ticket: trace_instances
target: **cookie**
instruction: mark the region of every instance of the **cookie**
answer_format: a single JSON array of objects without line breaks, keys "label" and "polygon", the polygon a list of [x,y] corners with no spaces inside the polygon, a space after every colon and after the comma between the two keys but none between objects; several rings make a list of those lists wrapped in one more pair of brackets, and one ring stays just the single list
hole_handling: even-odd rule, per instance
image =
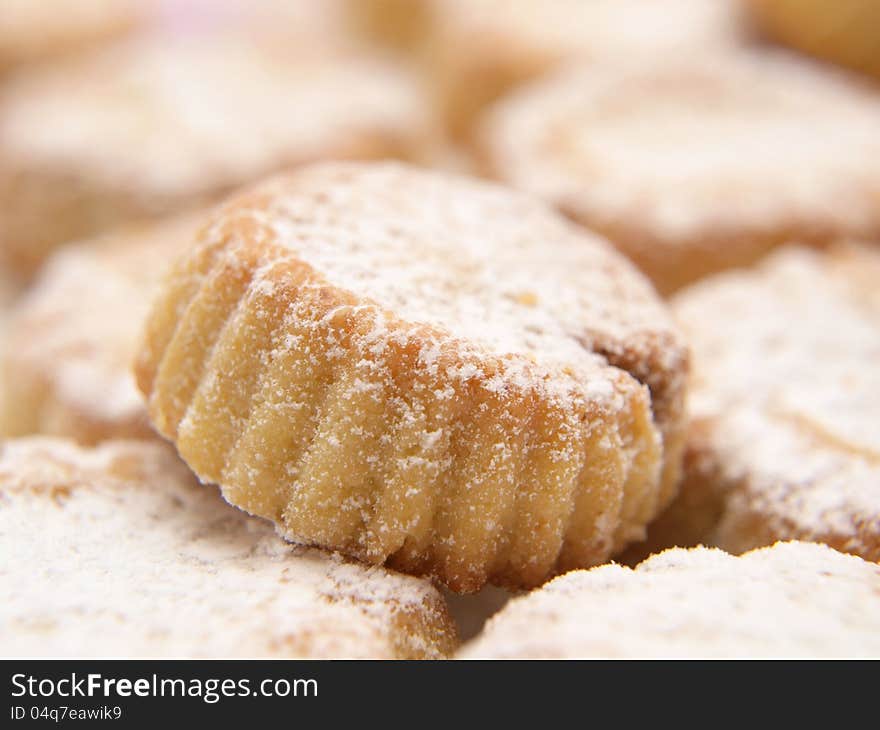
[{"label": "cookie", "polygon": [[191,39],[195,37],[232,33],[250,38],[261,45],[283,43],[300,57],[305,53],[326,56],[364,47],[352,19],[349,6],[350,0],[216,0],[150,0],[150,13],[154,32],[168,35],[184,35]]},{"label": "cookie", "polygon": [[759,29],[769,37],[799,50],[880,78],[880,5],[874,0],[836,0],[832,3],[821,0],[748,0],[749,17]]},{"label": "cookie", "polygon": [[424,17],[423,56],[451,131],[458,137],[466,136],[484,108],[517,85],[537,77],[557,67],[572,62],[616,61],[642,56],[652,59],[680,56],[693,63],[694,57],[717,48],[741,44],[737,2],[726,0],[530,0],[422,0],[413,4],[422,10],[409,16]]},{"label": "cookie", "polygon": [[350,21],[355,29],[366,38],[380,45],[400,51],[417,53],[433,22],[432,9],[437,4],[429,0],[346,0]]},{"label": "cookie", "polygon": [[688,466],[681,503],[670,508],[679,524],[652,540],[655,545],[703,541],[737,553],[784,538],[820,541],[872,561],[880,561],[880,446],[876,426],[880,419],[880,374],[874,364],[880,360],[880,252],[870,247],[836,246],[825,254],[797,248],[781,250],[755,271],[720,274],[681,292],[674,301],[675,311],[693,346],[694,364],[691,405],[696,431],[690,451],[703,454],[700,462]]},{"label": "cookie", "polygon": [[8,311],[17,298],[21,295],[22,291],[21,283],[13,276],[9,272],[0,270],[0,319],[4,318],[8,313]]},{"label": "cookie", "polygon": [[792,240],[819,246],[845,236],[880,237],[880,169],[872,162],[880,157],[880,99],[841,74],[825,71],[787,55],[737,53],[704,58],[697,64],[672,61],[566,70],[502,101],[488,116],[478,149],[491,176],[546,198],[578,222],[606,236],[647,273],[661,292],[668,293],[711,272],[752,263],[776,246]]},{"label": "cookie", "polygon": [[225,206],[170,276],[148,319],[136,371],[153,423],[204,481],[219,483],[229,502],[276,522],[285,536],[440,580],[457,591],[475,591],[488,580],[515,587],[537,585],[556,571],[600,562],[643,533],[645,523],[675,494],[682,443],[687,351],[648,283],[602,240],[579,231],[538,201],[485,183],[395,164],[331,163],[309,167],[239,195]]},{"label": "cookie", "polygon": [[151,299],[171,261],[194,240],[200,217],[194,216],[107,235],[91,241],[65,247],[50,258],[34,284],[9,313],[6,330],[6,346],[0,354],[0,388],[8,394],[0,407],[0,433],[16,436],[38,433],[68,436],[83,444],[93,444],[109,438],[155,438],[130,369],[141,330]]},{"label": "cookie", "polygon": [[131,0],[3,0],[0,10],[0,74],[31,63],[54,60],[124,35],[143,22],[143,11]]},{"label": "cookie", "polygon": [[0,571],[4,598],[0,612],[0,645],[5,656],[119,656],[439,658],[455,648],[455,632],[440,593],[425,581],[347,562],[334,555],[284,544],[267,524],[226,505],[213,488],[198,485],[185,467],[159,442],[110,441],[88,450],[67,441],[44,436],[0,442],[0,538],[4,559]]},{"label": "cookie", "polygon": [[644,540],[635,542],[617,556],[616,561],[626,565],[635,566],[650,556],[672,547],[692,547],[711,543],[710,537],[724,510],[726,492],[729,486],[724,476],[718,453],[713,446],[713,422],[711,418],[691,414],[682,464],[682,477],[677,495],[670,505],[648,526]]},{"label": "cookie", "polygon": [[126,221],[151,219],[200,206],[268,172],[321,158],[415,158],[430,141],[432,126],[417,84],[407,72],[387,62],[348,56],[326,58],[309,53],[302,56],[276,43],[259,44],[223,37],[174,41],[147,40],[118,47],[61,68],[20,78],[0,97],[0,205],[5,212],[0,222],[0,264],[28,275],[57,243],[98,234]]},{"label": "cookie", "polygon": [[540,658],[875,657],[880,655],[880,566],[821,545],[794,542],[777,544],[736,558],[720,550],[704,548],[668,550],[640,564],[635,570],[614,564],[563,575],[533,593],[513,600],[489,621],[481,635],[462,649],[463,658]]}]

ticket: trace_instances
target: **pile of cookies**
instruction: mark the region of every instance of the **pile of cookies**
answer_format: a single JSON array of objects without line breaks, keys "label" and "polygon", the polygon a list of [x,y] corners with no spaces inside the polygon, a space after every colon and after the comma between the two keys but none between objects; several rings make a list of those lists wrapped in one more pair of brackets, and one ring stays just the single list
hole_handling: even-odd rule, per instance
[{"label": "pile of cookies", "polygon": [[6,656],[422,657],[880,656],[880,33],[876,2],[794,3],[783,0],[229,0],[59,0],[16,2],[0,6],[0,543],[0,643]]}]

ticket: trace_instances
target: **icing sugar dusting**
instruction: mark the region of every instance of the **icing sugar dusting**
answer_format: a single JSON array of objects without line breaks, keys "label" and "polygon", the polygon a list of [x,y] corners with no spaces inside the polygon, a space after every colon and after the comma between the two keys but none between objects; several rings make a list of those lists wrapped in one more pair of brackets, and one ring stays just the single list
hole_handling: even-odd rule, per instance
[{"label": "icing sugar dusting", "polygon": [[667,550],[640,564],[635,570],[613,564],[586,571],[574,571],[521,598],[515,598],[489,621],[483,633],[463,650],[464,657],[625,657],[874,656],[880,649],[880,566],[818,544],[786,542],[735,557],[716,549]]},{"label": "icing sugar dusting", "polygon": [[486,37],[504,39],[511,48],[554,57],[605,58],[627,58],[635,54],[667,54],[713,48],[734,42],[736,3],[728,0],[600,0],[516,0],[429,0],[439,16],[439,23],[450,26],[449,31],[468,35],[485,43]]},{"label": "icing sugar dusting", "polygon": [[438,657],[451,646],[452,630],[440,595],[429,583],[379,569],[344,563],[337,555],[286,545],[266,524],[225,504],[213,488],[198,485],[186,468],[159,443],[111,441],[89,451],[57,438],[7,440],[0,448],[0,531],[5,559],[0,570],[0,584],[10,587],[0,611],[0,638],[6,650],[15,655],[260,656],[367,657]]},{"label": "icing sugar dusting", "polygon": [[456,591],[474,591],[488,581],[535,586],[556,570],[594,564],[636,537],[677,486],[687,353],[662,304],[645,279],[603,241],[577,229],[537,200],[487,184],[397,164],[326,163],[303,168],[245,191],[225,205],[176,268],[154,307],[136,369],[153,421],[202,480],[220,484],[232,504],[275,521],[290,540],[337,549],[364,560],[435,577]]},{"label": "icing sugar dusting", "polygon": [[6,154],[32,165],[70,167],[90,180],[162,197],[211,193],[238,185],[283,167],[327,156],[356,156],[410,152],[430,134],[423,98],[416,83],[405,71],[381,59],[298,55],[295,49],[268,47],[221,37],[216,43],[202,37],[178,42],[143,40],[91,56],[56,73],[48,72],[24,78],[9,87],[0,117],[0,141]]},{"label": "icing sugar dusting", "polygon": [[16,305],[9,318],[8,346],[4,359],[4,377],[9,393],[6,418],[13,433],[50,432],[69,435],[88,443],[112,435],[149,436],[143,403],[131,373],[131,362],[149,302],[172,258],[192,242],[198,225],[195,218],[183,218],[147,229],[113,234],[65,248],[49,261],[37,282]]},{"label": "icing sugar dusting", "polygon": [[[809,536],[835,540],[834,545],[867,556],[880,554],[880,433],[876,427],[880,416],[880,372],[869,364],[880,362],[880,298],[876,284],[880,277],[880,257],[870,249],[843,245],[826,254],[791,248],[778,253],[754,272],[725,274],[691,287],[675,300],[675,311],[691,339],[695,363],[691,405],[695,417],[711,423],[711,444],[731,483],[739,484],[718,533],[723,547],[748,547],[751,540],[790,536]],[[770,523],[768,535],[750,535],[745,517],[758,512]]]},{"label": "icing sugar dusting", "polygon": [[[335,285],[351,291],[410,322],[434,326],[462,345],[494,354],[525,356],[525,360],[510,361],[510,368],[523,368],[521,379],[533,368],[565,380],[568,388],[586,382],[591,397],[612,404],[615,397],[615,381],[602,373],[607,360],[589,350],[594,328],[619,339],[658,328],[673,331],[651,288],[602,240],[571,228],[537,202],[495,187],[436,176],[407,174],[405,180],[400,168],[385,164],[353,177],[343,169],[319,171],[303,176],[298,186],[291,184],[264,219],[277,238]],[[420,359],[430,365],[444,347],[440,339],[421,350]],[[472,364],[466,364],[454,374],[464,381],[478,374]],[[324,177],[327,189],[316,195],[305,188]],[[370,195],[358,190],[367,179]]]},{"label": "icing sugar dusting", "polygon": [[808,223],[814,229],[839,229],[860,236],[879,229],[876,200],[880,177],[870,161],[880,157],[880,103],[849,80],[776,52],[755,57],[746,54],[710,55],[696,67],[689,61],[616,64],[567,69],[501,101],[486,123],[484,142],[496,175],[518,187],[536,193],[600,229],[613,227],[642,231],[645,246],[685,244],[722,231],[776,232]]}]

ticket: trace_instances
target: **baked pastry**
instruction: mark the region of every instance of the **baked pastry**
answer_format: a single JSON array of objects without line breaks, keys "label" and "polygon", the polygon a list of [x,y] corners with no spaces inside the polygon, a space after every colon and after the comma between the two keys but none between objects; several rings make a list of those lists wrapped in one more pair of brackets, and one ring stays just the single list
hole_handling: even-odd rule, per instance
[{"label": "baked pastry", "polygon": [[342,51],[363,49],[364,45],[351,18],[349,0],[222,0],[150,0],[150,14],[154,32],[169,35],[185,35],[189,38],[228,33],[249,37],[261,45],[270,44],[284,44],[300,57],[304,54],[334,55]]},{"label": "baked pastry", "polygon": [[880,655],[880,566],[821,545],[791,541],[735,557],[714,548],[670,549],[640,564],[635,570],[615,564],[566,574],[524,597],[514,599],[489,621],[482,634],[462,649],[462,658],[476,658],[817,657],[871,657]]},{"label": "baked pastry", "polygon": [[226,205],[169,277],[149,317],[135,372],[154,424],[203,480],[220,484],[226,499],[252,513],[274,520],[287,537],[436,578],[458,591],[472,592],[489,580],[513,586],[538,585],[556,571],[598,563],[644,532],[644,525],[676,492],[684,425],[685,348],[648,283],[603,241],[579,231],[537,201],[492,185],[395,164],[338,163],[312,166],[239,195]]},{"label": "baked pastry", "polygon": [[345,0],[353,27],[366,38],[374,42],[400,51],[417,52],[424,41],[433,22],[432,13],[437,3],[432,0]]},{"label": "baked pastry", "polygon": [[730,486],[719,459],[719,455],[713,446],[714,424],[712,417],[691,414],[682,466],[682,476],[678,494],[669,506],[648,526],[644,540],[635,542],[616,557],[616,561],[626,565],[635,566],[650,556],[672,547],[690,547],[712,543],[711,536],[724,511],[726,493]]},{"label": "baked pastry", "polygon": [[476,0],[419,0],[407,4],[420,9],[409,16],[422,19],[425,62],[450,128],[457,137],[466,136],[484,107],[519,84],[537,77],[558,66],[575,61],[615,61],[646,57],[652,61],[671,56],[691,61],[714,49],[741,44],[737,2],[728,0]]},{"label": "baked pastry", "polygon": [[691,404],[696,430],[690,450],[702,458],[689,466],[681,503],[670,508],[677,525],[649,538],[654,547],[703,541],[737,553],[781,539],[800,539],[825,542],[835,548],[874,561],[880,560],[880,443],[876,426],[880,419],[880,372],[874,365],[880,357],[880,251],[851,245],[835,247],[825,254],[794,248],[779,251],[756,271],[722,274],[682,291],[674,301],[675,310],[693,346],[695,364]]},{"label": "baked pastry", "polygon": [[880,158],[880,99],[840,74],[825,71],[786,55],[741,53],[702,58],[700,64],[674,62],[571,69],[544,80],[500,103],[489,115],[481,136],[480,153],[490,175],[548,199],[577,221],[605,235],[646,272],[661,292],[667,293],[710,272],[754,262],[772,248],[793,239],[818,246],[845,236],[880,237],[880,170],[873,161]]},{"label": "baked pastry", "polygon": [[0,646],[5,656],[125,656],[438,658],[455,649],[455,632],[440,593],[425,581],[343,561],[340,557],[283,543],[268,525],[226,505],[213,488],[198,485],[185,467],[159,442],[109,441],[91,450],[60,439],[37,437],[0,442],[0,543],[4,557],[0,570],[4,599],[0,608]]},{"label": "baked pastry", "polygon": [[147,40],[113,48],[66,67],[20,78],[0,98],[0,245],[0,264],[27,274],[60,242],[91,236],[126,221],[149,219],[200,206],[238,186],[274,170],[321,158],[416,158],[431,141],[431,122],[416,81],[405,71],[386,62],[347,56],[326,58],[309,52],[302,56],[275,43],[258,44],[224,37],[171,41]]},{"label": "baked pastry", "polygon": [[0,74],[22,65],[57,58],[121,36],[132,30],[143,21],[143,12],[133,0],[4,0],[0,6]]},{"label": "baked pastry", "polygon": [[825,0],[748,0],[751,21],[768,36],[789,46],[880,78],[880,4],[873,0],[836,0],[832,3]]},{"label": "baked pastry", "polygon": [[66,246],[51,257],[34,284],[9,313],[6,330],[6,346],[0,354],[0,388],[8,393],[0,408],[0,433],[15,436],[38,433],[68,436],[83,444],[93,444],[108,438],[154,438],[141,397],[130,371],[144,317],[164,273],[176,256],[194,240],[200,217],[193,216],[111,234],[76,245]]}]

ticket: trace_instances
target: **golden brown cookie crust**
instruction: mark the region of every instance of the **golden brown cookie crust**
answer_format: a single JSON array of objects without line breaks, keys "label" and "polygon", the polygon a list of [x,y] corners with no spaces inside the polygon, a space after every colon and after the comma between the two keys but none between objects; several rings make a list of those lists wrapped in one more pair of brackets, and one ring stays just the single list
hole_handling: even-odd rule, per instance
[{"label": "golden brown cookie crust", "polygon": [[847,236],[872,237],[880,236],[880,175],[871,161],[880,155],[880,101],[847,76],[822,69],[784,54],[755,54],[709,54],[699,66],[672,59],[645,64],[609,64],[570,69],[545,79],[501,102],[490,112],[482,130],[478,153],[490,176],[546,198],[573,219],[607,237],[644,271],[664,294],[714,271],[752,264],[770,250],[791,240],[818,247]]},{"label": "golden brown cookie crust", "polygon": [[228,501],[274,521],[294,541],[322,545],[412,573],[434,575],[457,591],[474,591],[488,580],[514,586],[537,585],[556,571],[600,562],[643,533],[644,525],[677,491],[687,353],[648,284],[603,242],[582,234],[537,202],[493,186],[397,165],[316,165],[266,184],[229,202],[167,282],[150,316],[136,370],[153,422],[203,480],[220,483]]},{"label": "golden brown cookie crust", "polygon": [[[634,566],[651,556],[673,547],[694,547],[711,543],[712,531],[717,527],[725,506],[725,497],[731,487],[726,478],[717,452],[713,446],[713,423],[711,419],[691,418],[686,433],[679,491],[674,500],[648,525],[644,541],[635,542],[615,558],[624,565]],[[773,538],[761,544],[772,544]]]}]

